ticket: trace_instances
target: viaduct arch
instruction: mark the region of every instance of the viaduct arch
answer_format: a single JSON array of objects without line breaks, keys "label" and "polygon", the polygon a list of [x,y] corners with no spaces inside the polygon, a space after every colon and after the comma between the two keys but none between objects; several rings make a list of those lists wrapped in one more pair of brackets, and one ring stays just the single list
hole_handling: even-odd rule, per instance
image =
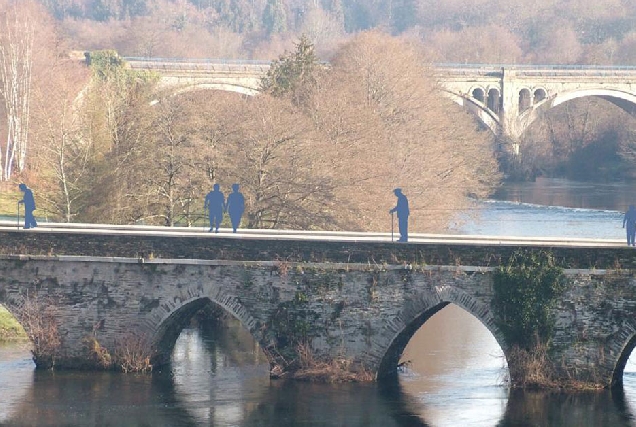
[{"label": "viaduct arch", "polygon": [[[449,97],[475,115],[495,134],[505,136],[516,142],[537,116],[537,110],[546,110],[569,100],[586,96],[596,96],[606,99],[632,114],[636,108],[636,67],[618,66],[538,66],[516,65],[460,64],[436,64],[433,68],[434,76]],[[161,73],[160,87],[178,91],[191,90],[195,88],[225,90],[250,95],[258,94],[260,79],[268,72],[270,61],[228,60],[197,60],[150,58],[124,58],[132,69],[149,69]]]},{"label": "viaduct arch", "polygon": [[[491,65],[485,64],[436,64],[433,68],[434,76],[447,95],[458,104],[473,114],[497,136],[501,136],[512,142],[511,151],[518,154],[520,137],[540,113],[572,99],[589,96],[595,96],[608,100],[631,114],[636,111],[636,67]],[[261,79],[270,67],[269,61],[227,60],[199,60],[144,58],[125,58],[132,69],[149,69],[161,73],[160,88],[179,92],[201,89],[225,90],[252,96],[258,93]]]},{"label": "viaduct arch", "polygon": [[465,107],[475,115],[496,135],[504,136],[513,142],[513,151],[518,153],[518,141],[524,132],[541,113],[575,98],[594,96],[610,101],[632,115],[636,109],[636,67],[552,66],[492,65],[465,65],[439,64],[435,70],[439,83],[457,103]]}]

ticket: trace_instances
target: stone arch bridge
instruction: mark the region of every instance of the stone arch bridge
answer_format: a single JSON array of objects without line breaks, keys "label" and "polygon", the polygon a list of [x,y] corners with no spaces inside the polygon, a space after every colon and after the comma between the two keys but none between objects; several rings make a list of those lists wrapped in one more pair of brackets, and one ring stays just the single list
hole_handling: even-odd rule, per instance
[{"label": "stone arch bridge", "polygon": [[[256,235],[220,235],[110,230],[64,230],[38,229],[27,232],[0,228],[0,301],[21,321],[21,306],[26,296],[49,303],[61,337],[61,346],[56,364],[71,369],[82,363],[86,337],[95,337],[102,346],[112,352],[130,333],[145,337],[152,346],[153,363],[160,364],[168,359],[178,334],[198,309],[211,302],[239,320],[269,356],[297,328],[302,328],[317,356],[327,359],[343,356],[373,372],[378,378],[393,375],[406,344],[421,325],[448,304],[456,304],[481,321],[495,337],[506,355],[510,349],[496,323],[491,303],[493,296],[493,269],[517,250],[519,245],[461,240],[435,240],[398,245],[382,239],[351,239],[281,235],[274,239]],[[570,283],[555,309],[556,321],[552,358],[564,377],[595,381],[608,386],[621,383],[624,366],[636,343],[636,251],[626,247],[565,246],[527,243],[527,248],[552,251],[565,268]]]},{"label": "stone arch bridge", "polygon": [[[436,64],[431,72],[449,97],[472,113],[496,135],[504,137],[512,142],[512,150],[517,153],[519,149],[518,141],[524,132],[542,113],[567,101],[580,97],[595,96],[611,102],[631,114],[636,110],[636,67],[488,65]],[[261,78],[266,74],[270,65],[270,61],[224,60],[204,60],[140,58],[125,58],[132,69],[148,69],[159,72],[162,76],[160,86],[177,92],[203,88],[232,91],[253,96],[258,93]]]}]

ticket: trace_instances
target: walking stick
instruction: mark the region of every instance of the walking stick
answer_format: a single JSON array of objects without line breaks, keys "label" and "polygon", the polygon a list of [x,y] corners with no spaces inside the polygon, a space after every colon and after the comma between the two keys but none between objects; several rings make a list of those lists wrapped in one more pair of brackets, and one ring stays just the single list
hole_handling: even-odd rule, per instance
[{"label": "walking stick", "polygon": [[391,212],[391,241],[394,242],[394,212]]},{"label": "walking stick", "polygon": [[18,202],[17,205],[17,227],[19,230],[20,226],[20,202]]}]

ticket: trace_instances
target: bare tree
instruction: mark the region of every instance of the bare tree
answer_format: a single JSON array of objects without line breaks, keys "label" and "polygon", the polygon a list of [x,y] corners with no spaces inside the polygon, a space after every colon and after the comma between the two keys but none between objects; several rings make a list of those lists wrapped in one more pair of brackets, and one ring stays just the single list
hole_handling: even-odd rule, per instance
[{"label": "bare tree", "polygon": [[387,229],[389,209],[394,202],[391,198],[391,190],[400,186],[411,200],[412,226],[419,231],[443,229],[458,210],[471,206],[468,196],[485,196],[499,179],[490,136],[478,130],[475,122],[444,96],[428,73],[417,48],[405,41],[376,32],[361,33],[341,48],[332,62],[332,69],[324,73],[307,108],[319,128],[328,135],[332,145],[330,160],[339,184],[337,195],[351,210],[347,216],[356,220],[358,229]]},{"label": "bare tree", "polygon": [[452,31],[448,29],[441,29],[425,36],[424,41],[424,46],[429,56],[436,61],[458,63],[516,63],[522,58],[523,52],[520,46],[519,38],[509,30],[498,25],[488,25],[486,26],[464,28],[460,31]]},{"label": "bare tree", "polygon": [[40,196],[47,211],[70,223],[76,215],[79,208],[76,203],[87,191],[85,181],[91,148],[91,141],[83,136],[81,126],[81,92],[88,86],[89,72],[85,65],[76,61],[58,56],[52,58],[46,73],[40,76],[35,83],[33,101],[33,135],[40,143],[33,149],[34,159],[34,169],[38,171]]},{"label": "bare tree", "polygon": [[167,96],[155,105],[151,130],[148,135],[148,144],[144,164],[145,174],[142,180],[143,188],[149,195],[148,221],[154,222],[153,218],[159,218],[165,226],[173,226],[179,221],[185,221],[189,226],[196,219],[197,213],[202,211],[203,204],[199,200],[209,186],[208,172],[211,167],[209,160],[215,147],[202,137],[205,127],[201,123],[216,120],[205,113],[207,108],[203,94],[190,92],[177,96]]},{"label": "bare tree", "polygon": [[84,208],[81,214],[82,220],[101,222],[125,223],[137,221],[146,215],[145,208],[148,204],[148,194],[139,189],[146,170],[141,164],[147,156],[147,137],[152,121],[152,98],[156,76],[151,73],[138,72],[125,68],[122,59],[112,51],[92,52],[91,63],[93,74],[92,84],[85,92],[82,119],[82,134],[91,143],[90,174],[85,180],[92,190],[82,202]]},{"label": "bare tree", "polygon": [[22,171],[25,166],[28,136],[33,59],[34,33],[34,22],[31,10],[32,4],[26,4],[12,1],[0,12],[0,21],[4,30],[0,33],[0,70],[1,94],[4,99],[7,129],[7,139],[3,150],[0,149],[0,173],[0,180],[10,180],[16,162],[18,170]]},{"label": "bare tree", "polygon": [[286,100],[276,99],[265,94],[255,98],[239,99],[226,117],[235,132],[224,138],[220,147],[221,157],[219,167],[220,181],[227,188],[233,182],[240,183],[246,199],[245,219],[248,227],[263,228],[333,228],[334,197],[333,192],[335,187],[328,160],[325,156],[325,144],[319,140],[312,124],[304,114],[295,108]]}]

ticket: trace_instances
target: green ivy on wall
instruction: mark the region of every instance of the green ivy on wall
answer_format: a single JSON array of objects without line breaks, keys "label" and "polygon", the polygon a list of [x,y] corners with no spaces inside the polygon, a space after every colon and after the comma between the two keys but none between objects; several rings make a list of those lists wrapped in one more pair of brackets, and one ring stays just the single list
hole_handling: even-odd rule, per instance
[{"label": "green ivy on wall", "polygon": [[503,333],[508,345],[528,349],[540,343],[547,344],[552,337],[555,321],[552,309],[564,291],[567,283],[563,270],[557,263],[552,252],[527,250],[519,250],[512,255],[506,264],[499,266],[494,275],[494,296],[492,305],[497,325]]}]

